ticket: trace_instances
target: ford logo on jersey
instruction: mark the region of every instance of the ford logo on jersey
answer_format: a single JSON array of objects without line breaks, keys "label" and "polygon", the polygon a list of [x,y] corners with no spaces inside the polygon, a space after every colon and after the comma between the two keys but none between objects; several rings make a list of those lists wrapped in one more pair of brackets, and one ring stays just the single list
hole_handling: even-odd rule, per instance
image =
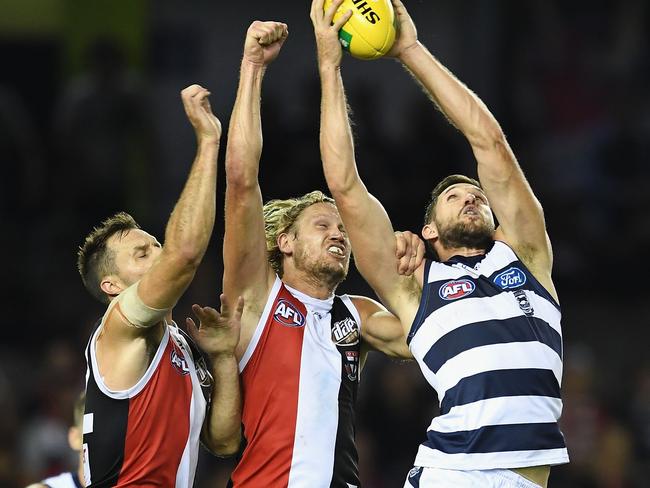
[{"label": "ford logo on jersey", "polygon": [[280,298],[274,312],[274,319],[284,325],[291,327],[300,327],[304,325],[305,321],[304,315],[290,302]]},{"label": "ford logo on jersey", "polygon": [[512,267],[498,274],[493,280],[496,285],[505,290],[509,289],[513,289],[521,286],[525,284],[527,280],[525,273],[517,267]]},{"label": "ford logo on jersey", "polygon": [[447,282],[440,287],[439,296],[444,300],[455,300],[470,295],[475,289],[475,285],[472,281],[465,279],[461,280],[455,280]]}]

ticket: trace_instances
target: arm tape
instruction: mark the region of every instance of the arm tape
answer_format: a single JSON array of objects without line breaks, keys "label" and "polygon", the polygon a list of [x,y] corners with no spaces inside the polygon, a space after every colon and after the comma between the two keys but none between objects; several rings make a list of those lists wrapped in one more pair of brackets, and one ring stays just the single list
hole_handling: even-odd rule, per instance
[{"label": "arm tape", "polygon": [[162,309],[158,309],[152,308],[143,303],[138,295],[137,290],[138,282],[125,289],[117,298],[121,313],[128,322],[135,327],[140,328],[147,328],[160,322],[172,308]]}]

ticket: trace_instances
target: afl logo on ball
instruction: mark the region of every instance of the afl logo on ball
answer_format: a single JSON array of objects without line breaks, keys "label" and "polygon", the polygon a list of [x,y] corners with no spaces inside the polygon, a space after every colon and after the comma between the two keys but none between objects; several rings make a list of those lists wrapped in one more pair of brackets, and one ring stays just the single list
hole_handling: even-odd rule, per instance
[{"label": "afl logo on ball", "polygon": [[469,295],[474,292],[475,286],[473,282],[464,278],[463,280],[455,280],[447,282],[440,287],[439,294],[440,298],[447,301],[459,299]]},{"label": "afl logo on ball", "polygon": [[280,299],[277,304],[274,313],[274,319],[284,325],[291,327],[302,327],[305,323],[305,317],[293,304],[286,300]]}]

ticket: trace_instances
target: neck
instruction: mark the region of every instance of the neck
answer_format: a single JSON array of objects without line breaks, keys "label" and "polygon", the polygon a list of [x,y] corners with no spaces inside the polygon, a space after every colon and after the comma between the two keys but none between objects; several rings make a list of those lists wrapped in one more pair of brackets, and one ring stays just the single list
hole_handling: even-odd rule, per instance
[{"label": "neck", "polygon": [[441,246],[435,246],[435,250],[441,262],[447,261],[450,258],[454,256],[460,256],[469,257],[482,255],[486,253],[486,249],[478,248],[459,247],[455,248],[445,248]]},{"label": "neck", "polygon": [[288,269],[283,272],[282,280],[285,284],[293,288],[314,298],[321,299],[326,299],[332,296],[338,284],[331,285],[316,277],[294,269]]}]

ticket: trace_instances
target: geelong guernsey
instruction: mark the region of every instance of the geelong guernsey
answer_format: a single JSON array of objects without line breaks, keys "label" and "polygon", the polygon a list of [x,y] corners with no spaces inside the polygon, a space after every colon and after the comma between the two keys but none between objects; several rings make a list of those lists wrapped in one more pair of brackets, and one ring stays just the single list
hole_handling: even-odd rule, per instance
[{"label": "geelong guernsey", "polygon": [[250,343],[240,362],[243,403],[242,419],[246,444],[238,464],[232,474],[230,486],[237,488],[324,488],[328,487],[355,488],[359,486],[357,454],[354,441],[354,412],[359,374],[360,338],[360,320],[357,310],[347,296],[334,296],[326,300],[315,299],[285,285],[277,277]]},{"label": "geelong guernsey", "polygon": [[425,377],[438,394],[441,414],[430,423],[426,440],[418,449],[415,466],[462,470],[475,470],[561,464],[569,461],[563,436],[557,424],[562,408],[560,393],[562,370],[562,342],[559,306],[505,243],[497,241],[485,255],[472,257],[454,257],[443,263],[426,261],[421,303],[408,338],[409,346]]},{"label": "geelong guernsey", "polygon": [[148,368],[138,383],[128,390],[114,392],[106,386],[99,372],[96,356],[96,340],[107,319],[115,310],[116,300],[109,307],[100,325],[92,336],[87,348],[86,400],[83,425],[84,474],[87,487],[158,486],[184,488],[192,488],[198,458],[199,440],[206,410],[206,401],[202,388],[210,383],[211,378],[190,342],[174,324],[166,325],[164,335]]}]

